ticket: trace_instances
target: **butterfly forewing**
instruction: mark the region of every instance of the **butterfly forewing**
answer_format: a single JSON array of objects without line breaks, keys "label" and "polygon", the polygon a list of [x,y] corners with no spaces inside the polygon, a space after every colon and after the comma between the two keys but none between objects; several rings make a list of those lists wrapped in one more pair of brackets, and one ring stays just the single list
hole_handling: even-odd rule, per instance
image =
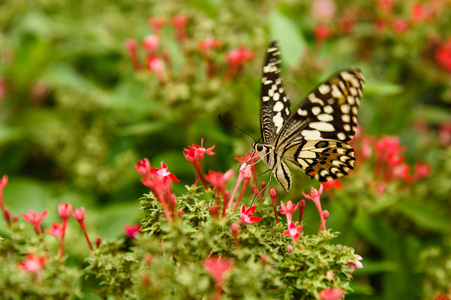
[{"label": "butterfly forewing", "polygon": [[285,92],[280,75],[280,52],[275,42],[274,42],[268,47],[262,75],[261,96],[261,110],[260,114],[261,122],[261,132],[264,143],[272,143],[281,129],[283,128],[285,120],[287,120],[290,114],[290,103],[285,93]]}]

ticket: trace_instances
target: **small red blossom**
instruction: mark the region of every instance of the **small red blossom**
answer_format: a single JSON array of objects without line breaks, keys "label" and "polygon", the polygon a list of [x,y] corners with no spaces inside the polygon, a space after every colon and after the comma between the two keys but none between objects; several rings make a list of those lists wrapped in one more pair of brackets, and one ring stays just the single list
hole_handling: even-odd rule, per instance
[{"label": "small red blossom", "polygon": [[222,42],[218,40],[212,38],[208,38],[208,39],[203,40],[198,44],[197,48],[199,51],[206,52],[206,53],[210,51],[214,48],[218,48],[222,46]]},{"label": "small red blossom", "polygon": [[149,18],[148,21],[149,26],[153,29],[154,34],[155,34],[159,36],[163,27],[165,23],[165,20],[162,18],[155,17],[153,18]]},{"label": "small red blossom", "polygon": [[6,207],[3,200],[3,191],[6,186],[8,182],[8,177],[5,173],[0,180],[0,209],[1,207],[3,217],[8,226],[12,225],[11,224],[10,215],[9,211]]},{"label": "small red blossom", "polygon": [[58,240],[61,238],[63,232],[62,227],[58,222],[53,222],[52,227],[50,228],[45,228],[45,232],[48,234],[55,236]]},{"label": "small red blossom", "polygon": [[34,210],[29,210],[29,212],[27,213],[22,212],[22,216],[24,219],[26,221],[32,225],[37,235],[40,235],[41,233],[41,228],[40,223],[44,220],[48,213],[48,211],[46,210],[37,215]]},{"label": "small red blossom", "polygon": [[85,212],[85,211],[84,207],[79,208],[81,209],[75,209],[73,213],[72,214],[73,218],[78,222],[80,222],[84,220]]},{"label": "small red blossom", "polygon": [[285,214],[287,219],[287,223],[290,224],[292,221],[292,216],[299,206],[299,203],[295,205],[292,204],[291,200],[289,200],[286,206],[282,201],[280,202],[281,208],[279,211],[281,214]]},{"label": "small red blossom", "polygon": [[166,164],[163,163],[163,161],[160,163],[161,165],[160,169],[155,168],[151,168],[150,170],[151,174],[160,176],[160,177],[165,178],[165,180],[171,179],[173,182],[179,182],[179,178],[178,180],[175,175],[167,171],[168,168]]},{"label": "small red blossom", "polygon": [[154,72],[156,75],[159,82],[163,84],[166,83],[165,66],[164,62],[161,58],[157,57],[149,56],[146,59],[149,70]]},{"label": "small red blossom", "polygon": [[441,65],[447,72],[451,72],[451,37],[448,37],[446,41],[436,50],[435,55],[435,59],[439,65]]},{"label": "small red blossom", "polygon": [[130,58],[133,64],[135,71],[138,71],[142,69],[141,65],[139,61],[138,54],[138,46],[136,41],[132,39],[127,39],[125,42],[125,46],[128,52]]},{"label": "small red blossom", "polygon": [[301,224],[298,228],[295,223],[296,222],[290,222],[289,225],[288,229],[285,231],[283,233],[284,236],[289,236],[293,239],[298,239],[301,235],[302,229],[303,231],[303,227]]},{"label": "small red blossom", "polygon": [[8,177],[5,173],[2,178],[0,180],[0,193],[2,193],[4,188],[5,188],[8,182]]},{"label": "small red blossom", "polygon": [[302,193],[304,197],[313,201],[319,213],[321,221],[321,225],[319,230],[324,229],[322,230],[326,231],[326,221],[324,217],[323,211],[321,207],[321,204],[320,197],[323,191],[323,186],[321,183],[320,186],[319,190],[314,189],[312,186],[311,191],[308,195],[303,192]]},{"label": "small red blossom", "polygon": [[160,44],[160,38],[156,35],[149,35],[144,38],[142,45],[147,52],[149,56],[154,57],[156,57],[157,51]]},{"label": "small red blossom", "polygon": [[424,4],[417,2],[412,5],[410,19],[412,23],[418,23],[426,20],[429,16],[429,14]]},{"label": "small red blossom", "polygon": [[376,32],[376,33],[380,34],[384,32],[385,31],[387,27],[387,23],[386,20],[382,19],[377,19],[374,24],[374,28]]},{"label": "small red blossom", "polygon": [[58,212],[59,216],[63,219],[67,219],[71,216],[72,208],[71,204],[65,203],[67,204],[59,204],[58,207]]},{"label": "small red blossom", "polygon": [[[439,136],[440,144],[444,147],[451,145],[451,123],[447,124],[441,124],[439,127]],[[451,59],[451,56],[450,57]]]},{"label": "small red blossom", "polygon": [[338,300],[343,298],[346,292],[336,287],[332,287],[334,288],[327,288],[323,290],[319,293],[319,299],[322,300]]},{"label": "small red blossom", "polygon": [[235,170],[231,169],[225,173],[219,172],[215,172],[211,170],[209,171],[208,175],[205,176],[205,179],[210,182],[210,185],[219,193],[223,194],[226,190],[225,186],[232,176]]},{"label": "small red blossom", "polygon": [[207,189],[208,189],[205,179],[201,171],[202,161],[203,163],[204,155],[206,154],[211,156],[215,154],[215,153],[211,151],[215,148],[215,145],[211,146],[213,147],[205,148],[203,146],[203,137],[201,140],[201,144],[200,146],[193,144],[192,147],[188,147],[188,149],[184,149],[183,153],[186,159],[191,163],[192,163],[197,173],[196,179],[195,182],[195,186],[197,186],[197,183],[199,179],[200,178],[206,190]]},{"label": "small red blossom", "polygon": [[19,268],[24,270],[30,273],[35,273],[33,274],[39,275],[40,270],[43,269],[46,263],[46,257],[44,256],[37,256],[31,253],[28,253],[25,261],[19,263]]},{"label": "small red blossom", "polygon": [[363,268],[363,264],[360,262],[363,258],[360,255],[354,254],[355,261],[354,262],[350,262],[345,265],[347,265],[349,266],[351,270],[351,273],[352,275],[355,270],[355,268]]},{"label": "small red blossom", "polygon": [[343,188],[343,184],[337,179],[333,179],[325,182],[323,182],[324,190],[327,191],[334,189],[342,190],[341,189]]},{"label": "small red blossom", "polygon": [[314,34],[317,42],[321,43],[331,36],[332,36],[332,31],[326,24],[322,23],[318,23],[315,28],[314,30]]},{"label": "small red blossom", "polygon": [[176,30],[176,37],[179,41],[183,41],[184,39],[188,38],[188,35],[186,34],[186,30],[185,28],[188,21],[188,17],[185,15],[176,15],[178,16],[174,16],[171,20],[171,23],[174,27]]},{"label": "small red blossom", "polygon": [[228,260],[222,258],[214,257],[204,259],[203,265],[204,269],[209,273],[215,283],[215,285],[221,289],[225,285],[226,275],[232,272],[234,267],[233,263]]},{"label": "small red blossom", "polygon": [[137,172],[144,176],[148,176],[150,174],[151,170],[150,162],[149,159],[145,158],[142,160],[138,160],[137,164],[134,167]]},{"label": "small red blossom", "polygon": [[408,30],[409,26],[409,25],[407,21],[403,19],[398,18],[394,20],[392,24],[392,27],[395,33],[399,34],[403,34],[404,33]]},{"label": "small red blossom", "polygon": [[240,219],[238,223],[240,226],[246,224],[252,224],[256,222],[258,222],[262,219],[259,217],[252,217],[253,213],[255,212],[256,208],[255,206],[251,206],[247,211],[244,204],[241,206]]},{"label": "small red blossom", "polygon": [[132,239],[134,239],[136,234],[140,233],[141,227],[140,223],[135,225],[125,225],[124,228],[125,234]]},{"label": "small red blossom", "polygon": [[254,59],[255,55],[252,50],[246,49],[243,47],[239,47],[228,52],[225,57],[226,63],[228,64],[228,68],[223,78],[223,82],[228,80],[235,76],[242,68],[245,63]]},{"label": "small red blossom", "polygon": [[417,161],[415,167],[415,176],[414,174],[415,179],[418,179],[430,176],[431,172],[431,168],[430,165],[421,161]]},{"label": "small red blossom", "polygon": [[391,12],[393,9],[395,1],[393,0],[377,0],[377,6],[381,9],[388,12]]},{"label": "small red blossom", "polygon": [[275,216],[276,222],[277,223],[279,223],[278,215],[277,210],[277,194],[276,189],[272,188],[270,190],[270,196],[273,207],[273,211]]}]

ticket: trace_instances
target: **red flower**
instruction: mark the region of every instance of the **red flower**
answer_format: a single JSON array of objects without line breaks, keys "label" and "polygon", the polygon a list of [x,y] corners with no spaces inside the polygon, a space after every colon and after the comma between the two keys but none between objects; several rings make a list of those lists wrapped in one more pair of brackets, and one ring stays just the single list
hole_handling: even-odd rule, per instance
[{"label": "red flower", "polygon": [[68,204],[59,204],[58,206],[58,210],[59,216],[63,219],[68,219],[71,215],[72,208],[70,204],[66,203]]},{"label": "red flower", "polygon": [[8,176],[5,174],[0,180],[0,193],[4,192],[3,191],[3,190],[7,184],[8,182]]},{"label": "red flower", "polygon": [[128,52],[130,58],[136,71],[140,70],[141,69],[141,65],[139,61],[138,54],[138,47],[136,41],[132,39],[128,39],[125,41],[125,45]]},{"label": "red flower", "polygon": [[165,69],[164,61],[161,58],[150,56],[149,55],[146,59],[149,70],[155,72],[156,75],[159,81],[163,84],[166,82]]},{"label": "red flower", "polygon": [[282,201],[280,202],[281,208],[279,211],[281,214],[286,214],[287,222],[289,224],[291,223],[293,214],[297,209],[299,205],[299,203],[295,205],[292,204],[291,200],[289,201],[288,202],[286,206]]},{"label": "red flower", "polygon": [[244,204],[241,206],[240,219],[238,223],[240,226],[246,224],[252,224],[256,222],[258,222],[262,219],[259,217],[252,217],[253,213],[255,212],[256,208],[255,206],[251,206],[247,211]]},{"label": "red flower", "polygon": [[149,56],[154,57],[156,57],[156,55],[160,42],[160,38],[156,35],[149,35],[145,37],[143,42],[142,45],[147,51]]},{"label": "red flower", "polygon": [[451,144],[451,123],[447,124],[441,124],[439,127],[439,139],[442,146],[446,147]]},{"label": "red flower", "polygon": [[84,207],[79,208],[81,209],[75,209],[73,213],[72,214],[73,218],[78,222],[80,222],[84,220],[85,212],[85,211]]},{"label": "red flower", "polygon": [[136,234],[139,233],[140,233],[141,227],[141,225],[139,224],[137,224],[132,226],[130,225],[126,225],[124,226],[124,230],[127,236],[131,238],[132,239],[134,239]]},{"label": "red flower", "polygon": [[437,49],[435,54],[435,58],[436,60],[446,71],[451,72],[451,37],[448,37],[444,44]]},{"label": "red flower", "polygon": [[311,6],[310,13],[315,19],[320,20],[325,20],[325,21],[333,19],[334,16],[336,11],[336,7],[334,1],[328,0],[314,0]]},{"label": "red flower", "polygon": [[320,197],[323,191],[323,186],[321,183],[320,186],[319,190],[314,189],[312,186],[311,191],[308,195],[303,192],[302,193],[305,198],[312,200],[317,208],[318,211],[320,216],[321,222],[320,231],[322,228],[325,232],[326,230],[326,220],[325,220],[323,211],[321,207],[321,204]]},{"label": "red flower", "polygon": [[174,182],[179,182],[175,175],[167,171],[168,168],[167,165],[162,162],[161,161],[161,165],[160,169],[155,168],[151,168],[150,170],[151,174],[159,176],[163,178],[165,178],[165,180],[169,179],[173,181]]},{"label": "red flower", "polygon": [[208,175],[205,176],[205,179],[210,182],[210,185],[219,193],[223,195],[226,189],[225,186],[226,184],[232,176],[235,170],[231,169],[224,174],[221,172],[215,172],[210,170]]},{"label": "red flower", "polygon": [[142,159],[144,160],[138,160],[137,164],[134,167],[137,172],[144,176],[148,176],[150,175],[150,171],[151,169],[149,160],[146,158]]},{"label": "red flower", "polygon": [[255,56],[255,55],[252,50],[246,49],[244,47],[240,47],[232,50],[227,53],[225,58],[226,62],[230,65],[240,66],[244,64],[246,62],[252,60]]},{"label": "red flower", "polygon": [[34,254],[30,253],[27,256],[25,261],[19,263],[19,268],[31,273],[35,273],[37,276],[39,272],[45,265],[46,263],[46,257],[44,256],[35,256]]},{"label": "red flower", "polygon": [[207,189],[208,189],[204,176],[202,175],[201,168],[204,156],[206,154],[211,156],[215,154],[215,153],[211,151],[215,148],[215,144],[211,147],[207,148],[203,148],[203,137],[201,140],[201,146],[200,146],[193,144],[192,147],[188,147],[188,149],[184,149],[183,153],[186,159],[193,164],[193,165],[196,170],[197,174],[195,182],[195,186],[197,186],[198,179],[200,178],[206,190]]},{"label": "red flower", "polygon": [[176,37],[180,42],[188,37],[185,30],[186,25],[188,21],[188,17],[184,15],[176,15],[178,16],[174,16],[171,20],[171,24],[176,28]]},{"label": "red flower", "polygon": [[345,293],[345,291],[335,287],[331,288],[327,288],[323,290],[319,293],[319,299],[322,300],[336,300],[341,299],[344,297]]},{"label": "red flower", "polygon": [[362,257],[360,255],[354,254],[355,261],[354,262],[350,262],[344,265],[349,265],[349,266],[351,270],[351,273],[352,275],[355,270],[355,268],[363,268],[363,264],[360,262],[362,259]]},{"label": "red flower", "polygon": [[297,239],[301,236],[300,232],[301,233],[303,229],[303,227],[301,224],[298,228],[295,223],[296,222],[290,222],[289,224],[289,228],[285,231],[283,233],[284,236],[289,236],[293,239]]},{"label": "red flower", "polygon": [[160,35],[161,30],[164,25],[165,22],[164,19],[160,18],[149,18],[148,21],[149,25],[152,27],[154,34],[159,35]]},{"label": "red flower", "polygon": [[3,217],[8,226],[10,226],[11,223],[9,210],[5,207],[3,199],[3,191],[6,186],[8,182],[8,176],[5,174],[0,180],[0,207],[2,211]]},{"label": "red flower", "polygon": [[332,32],[326,24],[322,23],[318,23],[315,28],[314,30],[314,34],[317,41],[320,43],[322,42],[331,36],[332,36]]},{"label": "red flower", "polygon": [[415,174],[414,176],[417,180],[421,178],[427,177],[431,174],[431,170],[430,165],[421,161],[419,161],[416,163],[415,170]]},{"label": "red flower", "polygon": [[328,191],[335,188],[336,189],[341,190],[343,188],[343,184],[337,179],[333,179],[326,182],[323,182],[324,189],[327,191]]},{"label": "red flower", "polygon": [[23,212],[22,213],[22,217],[23,217],[25,221],[29,222],[33,227],[37,235],[39,235],[41,234],[41,230],[40,223],[44,220],[48,213],[48,211],[46,210],[42,212],[38,215],[33,211],[35,210],[29,210],[29,212],[27,214]]},{"label": "red flower", "polygon": [[208,53],[212,49],[221,47],[222,45],[221,41],[212,38],[208,38],[208,39],[203,40],[198,44],[197,49],[200,51]]},{"label": "red flower", "polygon": [[413,23],[418,23],[426,20],[427,19],[429,14],[424,5],[423,3],[417,2],[412,5],[411,16],[411,18],[410,18]]},{"label": "red flower", "polygon": [[374,26],[376,32],[380,34],[384,32],[387,27],[387,23],[386,21],[382,19],[379,19],[375,21]]},{"label": "red flower", "polygon": [[62,235],[63,232],[62,227],[58,222],[53,222],[51,230],[50,228],[45,228],[45,231],[46,233],[54,236],[59,240]]},{"label": "red flower", "polygon": [[224,286],[225,282],[225,278],[227,274],[232,272],[234,267],[233,263],[223,258],[212,257],[210,258],[206,258],[203,263],[203,266],[210,275],[218,288],[222,288]]},{"label": "red flower", "polygon": [[402,34],[406,32],[408,29],[409,25],[407,21],[403,19],[398,18],[393,21],[392,25],[394,32],[398,34]]}]

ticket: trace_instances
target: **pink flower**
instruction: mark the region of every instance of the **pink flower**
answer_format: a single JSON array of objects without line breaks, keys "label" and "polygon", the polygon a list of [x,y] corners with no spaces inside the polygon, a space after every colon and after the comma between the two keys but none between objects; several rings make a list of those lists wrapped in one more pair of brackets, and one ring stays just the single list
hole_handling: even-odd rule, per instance
[{"label": "pink flower", "polygon": [[164,61],[160,58],[151,56],[147,56],[146,60],[150,71],[156,72],[155,73],[159,81],[163,84],[166,82],[165,68]]},{"label": "pink flower", "polygon": [[8,176],[5,174],[0,180],[0,209],[1,207],[3,217],[8,226],[10,226],[11,223],[9,210],[6,207],[3,200],[3,191],[6,186],[8,182]]},{"label": "pink flower", "polygon": [[327,288],[322,290],[319,294],[319,299],[322,300],[336,300],[341,299],[344,297],[345,293],[345,291],[335,287],[331,288]]},{"label": "pink flower", "polygon": [[165,22],[164,19],[156,17],[154,18],[149,18],[148,20],[148,24],[152,27],[154,35],[155,34],[160,36],[161,30],[163,27]]},{"label": "pink flower", "polygon": [[71,213],[72,209],[71,204],[66,203],[68,204],[59,204],[58,207],[58,212],[59,216],[63,219],[68,219],[71,215]]},{"label": "pink flower", "polygon": [[394,32],[398,34],[402,34],[406,32],[408,29],[409,25],[407,21],[403,19],[398,18],[393,21],[392,25]]},{"label": "pink flower", "polygon": [[446,71],[451,72],[451,37],[448,37],[446,41],[436,50],[435,55],[435,59]]},{"label": "pink flower", "polygon": [[215,189],[217,198],[217,205],[219,205],[219,196],[222,195],[224,199],[224,197],[226,190],[226,184],[234,173],[234,169],[230,169],[224,174],[221,172],[215,172],[210,170],[208,175],[205,176],[205,179],[210,182],[210,186],[214,189]]},{"label": "pink flower", "polygon": [[301,224],[298,228],[295,223],[296,222],[290,222],[289,225],[288,229],[285,231],[283,233],[284,236],[289,236],[293,239],[297,239],[301,236],[300,232],[301,233],[303,229],[303,227]]},{"label": "pink flower", "polygon": [[322,23],[318,23],[315,28],[314,30],[314,34],[316,39],[319,43],[321,43],[332,35],[332,31],[331,30],[326,24]]},{"label": "pink flower", "polygon": [[160,44],[160,38],[156,35],[149,35],[145,37],[143,43],[142,42],[143,47],[147,50],[149,56],[155,57],[159,46]]},{"label": "pink flower", "polygon": [[214,48],[218,48],[222,46],[222,45],[221,41],[212,38],[208,38],[208,39],[203,40],[198,44],[197,49],[200,51],[208,53],[209,52]]},{"label": "pink flower", "polygon": [[352,275],[355,270],[355,268],[363,268],[363,264],[360,262],[363,258],[360,255],[354,254],[355,261],[353,262],[345,263],[350,267]]},{"label": "pink flower", "polygon": [[62,226],[57,222],[53,222],[52,227],[53,228],[45,228],[45,232],[48,234],[55,236],[58,240],[60,239],[63,233]]},{"label": "pink flower", "polygon": [[33,227],[37,235],[39,235],[41,234],[41,230],[40,223],[44,220],[48,213],[48,211],[46,210],[42,212],[38,215],[33,211],[35,210],[29,210],[29,212],[27,214],[23,212],[22,213],[22,217],[23,217],[25,221],[29,222]]},{"label": "pink flower", "polygon": [[186,25],[188,21],[188,17],[184,15],[176,15],[178,16],[174,16],[171,20],[171,24],[175,27],[176,31],[176,38],[180,41],[184,40],[184,39],[188,38],[188,37],[185,30]]},{"label": "pink flower", "polygon": [[320,216],[321,222],[320,231],[322,228],[325,232],[326,230],[326,221],[324,217],[323,210],[322,212],[320,197],[323,191],[323,186],[321,183],[320,186],[319,190],[314,189],[312,186],[311,191],[308,195],[303,192],[302,193],[305,198],[312,200],[317,208],[318,211]]},{"label": "pink flower", "polygon": [[414,176],[417,180],[421,178],[427,177],[431,174],[431,170],[430,165],[421,161],[419,161],[416,163],[415,170],[415,174]]},{"label": "pink flower", "polygon": [[81,209],[75,209],[73,213],[72,214],[73,218],[78,222],[80,222],[84,220],[85,212],[85,211],[84,207],[79,208]]},{"label": "pink flower", "polygon": [[5,174],[0,180],[0,193],[2,193],[4,188],[5,188],[8,182],[8,176]]},{"label": "pink flower", "polygon": [[226,275],[232,272],[234,267],[233,263],[223,258],[212,257],[204,259],[203,265],[204,269],[209,273],[215,283],[216,286],[221,289],[225,283]]},{"label": "pink flower", "polygon": [[328,21],[332,19],[335,15],[336,9],[335,3],[333,1],[329,0],[314,0],[311,6],[310,13],[312,17],[318,20],[324,21]]},{"label": "pink flower", "polygon": [[151,170],[150,161],[146,158],[142,159],[144,160],[138,160],[137,164],[134,167],[137,172],[146,177],[150,175]]},{"label": "pink flower", "polygon": [[206,190],[207,189],[208,189],[205,179],[201,171],[201,168],[204,156],[206,154],[211,156],[215,154],[215,153],[211,151],[215,148],[215,144],[211,147],[207,148],[203,148],[203,137],[201,140],[201,144],[200,146],[193,144],[192,147],[188,147],[188,149],[184,149],[183,153],[186,159],[191,163],[192,163],[197,173],[196,179],[195,182],[195,186],[197,186],[198,179],[200,178]]},{"label": "pink flower", "polygon": [[232,211],[235,211],[239,204],[244,194],[244,193],[248,186],[252,176],[252,173],[251,166],[246,163],[244,163],[240,165],[239,173],[236,184],[229,201],[229,209],[231,208],[236,194],[239,187],[242,181],[244,180],[242,188],[239,196],[233,207]]},{"label": "pink flower", "polygon": [[281,214],[286,214],[287,222],[289,225],[292,221],[292,216],[293,214],[297,209],[299,205],[299,203],[295,205],[292,204],[291,200],[289,201],[288,202],[286,206],[282,201],[280,202],[281,208],[279,211]]},{"label": "pink flower", "polygon": [[228,65],[242,66],[245,62],[252,60],[255,56],[255,55],[252,50],[247,49],[243,47],[238,47],[240,48],[234,49],[232,50],[227,53],[225,59]]},{"label": "pink flower", "polygon": [[161,165],[160,169],[155,168],[151,168],[150,170],[151,174],[161,176],[159,177],[165,178],[165,180],[171,179],[173,182],[179,182],[175,175],[167,171],[168,168],[167,165],[162,162],[161,161]]},{"label": "pink flower", "polygon": [[393,167],[392,172],[392,178],[395,179],[402,179],[408,181],[411,179],[410,170],[410,166],[404,163],[401,164]]},{"label": "pink flower", "polygon": [[130,58],[136,71],[141,70],[141,65],[139,61],[138,54],[138,47],[136,41],[132,39],[127,39],[125,42],[125,46],[128,52]]},{"label": "pink flower", "polygon": [[[441,124],[439,127],[439,139],[442,146],[446,147],[451,144],[451,123],[447,124]],[[451,50],[450,52],[450,72],[451,70]]]},{"label": "pink flower", "polygon": [[132,239],[134,239],[136,234],[140,233],[141,227],[141,225],[139,224],[137,224],[132,226],[130,225],[126,225],[124,226],[124,230],[127,236],[131,238]]},{"label": "pink flower", "polygon": [[410,15],[411,22],[416,23],[418,23],[424,21],[428,18],[429,14],[423,3],[417,2],[412,5],[411,16]]},{"label": "pink flower", "polygon": [[340,190],[343,188],[343,184],[337,179],[333,179],[326,182],[323,182],[324,189],[327,191],[334,189],[334,188]]},{"label": "pink flower", "polygon": [[390,12],[393,10],[395,0],[377,0],[377,4],[379,8],[385,11]]},{"label": "pink flower", "polygon": [[255,206],[251,206],[247,211],[244,204],[241,206],[240,219],[238,223],[240,226],[246,224],[252,224],[256,222],[258,222],[262,219],[259,217],[252,217],[253,213],[255,212],[256,208]]},{"label": "pink flower", "polygon": [[37,275],[44,266],[45,266],[46,262],[46,257],[44,256],[36,256],[32,253],[28,253],[25,261],[19,263],[19,268],[20,268],[30,273],[33,273]]}]

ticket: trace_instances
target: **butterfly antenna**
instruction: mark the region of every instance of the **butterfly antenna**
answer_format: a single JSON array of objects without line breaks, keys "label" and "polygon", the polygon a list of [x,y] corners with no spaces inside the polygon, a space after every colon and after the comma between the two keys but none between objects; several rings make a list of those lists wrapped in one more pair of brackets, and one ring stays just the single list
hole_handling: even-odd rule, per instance
[{"label": "butterfly antenna", "polygon": [[222,118],[220,114],[219,113],[218,117],[222,122],[234,128],[239,130],[247,135],[253,139],[256,144],[257,142],[257,141],[254,137],[244,130],[234,125],[227,122],[223,119]]}]

